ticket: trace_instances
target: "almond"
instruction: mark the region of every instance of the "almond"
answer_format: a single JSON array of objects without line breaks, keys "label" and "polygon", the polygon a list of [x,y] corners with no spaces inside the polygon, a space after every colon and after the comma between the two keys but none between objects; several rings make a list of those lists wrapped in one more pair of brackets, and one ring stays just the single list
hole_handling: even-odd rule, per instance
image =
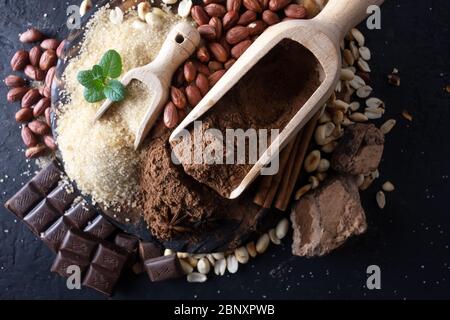
[{"label": "almond", "polygon": [[20,87],[24,86],[25,82],[26,81],[22,78],[18,76],[14,75],[8,75],[4,80],[5,85],[10,88],[19,87]]},{"label": "almond", "polygon": [[222,37],[219,41],[219,42],[225,50],[227,54],[227,56],[229,56],[231,52],[231,48],[229,43],[227,41],[225,37]]},{"label": "almond", "polygon": [[23,108],[16,112],[15,117],[16,122],[23,123],[31,121],[33,118],[33,110],[30,108]]},{"label": "almond", "polygon": [[43,53],[39,63],[40,70],[47,71],[52,67],[56,65],[58,59],[55,51],[51,49],[48,49]]},{"label": "almond", "polygon": [[245,40],[234,46],[231,50],[231,55],[236,59],[238,59],[248,48],[252,44],[251,40]]},{"label": "almond", "polygon": [[238,24],[241,25],[245,25],[245,26],[254,21],[257,19],[257,16],[255,12],[250,10],[247,10],[241,15],[238,21]]},{"label": "almond", "polygon": [[51,105],[51,101],[49,98],[45,98],[45,97],[40,100],[36,104],[33,109],[33,113],[34,117],[38,117],[44,114],[46,109],[50,107]]},{"label": "almond", "polygon": [[224,47],[219,43],[218,42],[214,42],[209,44],[209,49],[212,54],[218,61],[223,63],[227,61],[228,57],[228,54]]},{"label": "almond", "polygon": [[199,89],[196,85],[189,85],[186,89],[186,93],[187,99],[191,107],[195,107],[202,98],[202,97],[201,93]]},{"label": "almond", "polygon": [[172,102],[170,102],[165,106],[164,111],[164,118],[163,116],[165,126],[168,128],[173,128],[177,125],[179,120],[177,110],[175,106]]},{"label": "almond", "polygon": [[191,61],[187,61],[184,65],[184,76],[185,78],[188,83],[193,81],[196,77],[197,73],[197,70],[193,62]]},{"label": "almond", "polygon": [[45,118],[47,125],[52,126],[51,121],[51,108],[47,108],[45,111]]},{"label": "almond", "polygon": [[199,63],[197,66],[198,72],[199,72],[207,76],[208,76],[212,73],[211,72],[207,65],[206,65]]},{"label": "almond", "polygon": [[215,28],[213,26],[209,25],[205,24],[207,25],[202,25],[197,28],[198,31],[202,38],[206,39],[207,40],[212,41],[216,39],[217,35]]},{"label": "almond", "polygon": [[261,13],[263,10],[261,5],[258,0],[243,0],[243,6],[249,10],[253,11],[257,13]]},{"label": "almond", "polygon": [[50,132],[50,128],[46,123],[39,120],[34,120],[28,124],[28,126],[33,133],[37,135],[45,135],[49,133]]},{"label": "almond", "polygon": [[42,51],[40,47],[38,46],[36,46],[32,48],[29,53],[29,58],[31,65],[35,66],[35,67],[39,66],[39,62],[41,58],[42,54]]},{"label": "almond", "polygon": [[33,147],[29,148],[25,151],[25,155],[28,159],[35,158],[39,157],[45,154],[47,151],[48,150],[46,146],[42,144],[40,144]]},{"label": "almond", "polygon": [[210,71],[210,73],[213,73],[219,70],[222,70],[224,68],[223,64],[217,61],[211,61],[208,65],[208,67]]},{"label": "almond", "polygon": [[7,95],[7,101],[11,103],[14,102],[21,100],[26,93],[31,89],[27,87],[16,87],[11,89],[10,89]]},{"label": "almond", "polygon": [[222,20],[224,29],[227,30],[236,25],[239,19],[239,16],[237,12],[237,11],[232,10],[234,11],[228,11],[225,15]]},{"label": "almond", "polygon": [[191,10],[191,15],[195,22],[200,26],[208,23],[210,19],[210,18],[206,12],[201,6],[197,5],[195,6],[193,6]]},{"label": "almond", "polygon": [[62,58],[64,50],[65,44],[66,44],[66,40],[63,40],[59,45],[56,51],[58,58]]},{"label": "almond", "polygon": [[47,98],[51,98],[51,88],[50,88],[46,86],[44,87],[43,88],[43,96]]},{"label": "almond", "polygon": [[307,14],[306,8],[304,6],[296,4],[289,4],[284,10],[285,15],[290,18],[298,19],[302,19],[306,18]]},{"label": "almond", "polygon": [[204,46],[201,46],[197,51],[197,58],[200,62],[207,63],[209,61],[210,57],[208,49]]},{"label": "almond", "polygon": [[273,11],[277,11],[287,6],[291,1],[292,0],[270,0],[269,3],[269,9]]},{"label": "almond", "polygon": [[22,127],[21,134],[22,139],[24,143],[28,148],[33,147],[37,145],[38,141],[36,137],[30,129],[29,129],[26,125]]},{"label": "almond", "polygon": [[240,9],[242,4],[242,0],[227,0],[226,6],[227,10],[228,11],[232,11],[239,12]]},{"label": "almond", "polygon": [[210,4],[205,6],[204,9],[206,12],[210,17],[218,17],[220,18],[224,16],[227,11],[225,7],[222,5],[214,3],[212,3]]},{"label": "almond", "polygon": [[23,50],[18,50],[14,55],[11,60],[11,67],[13,71],[21,71],[26,67],[29,62],[29,54],[27,51]]},{"label": "almond", "polygon": [[47,39],[41,42],[41,48],[45,50],[51,50],[56,51],[60,44],[60,41],[59,41],[55,39]]},{"label": "almond", "polygon": [[22,43],[27,43],[40,41],[43,37],[43,35],[40,31],[35,28],[31,28],[19,36],[21,37],[19,38]]},{"label": "almond", "polygon": [[197,76],[195,83],[198,88],[199,89],[202,96],[205,96],[209,90],[209,81],[207,77],[203,74],[199,73]]},{"label": "almond", "polygon": [[269,25],[269,26],[272,25],[276,24],[280,22],[280,19],[278,15],[272,11],[268,10],[265,10],[262,15],[262,17],[263,21]]},{"label": "almond", "polygon": [[216,39],[220,39],[222,36],[222,31],[223,29],[222,22],[219,18],[215,17],[212,17],[209,22],[209,25],[213,27],[215,30],[216,35]]},{"label": "almond", "polygon": [[223,70],[219,70],[211,74],[208,78],[210,87],[212,88],[221,78],[225,73],[227,71]]},{"label": "almond", "polygon": [[51,88],[52,84],[56,71],[56,67],[54,66],[48,70],[45,80],[45,86],[49,88]]},{"label": "almond", "polygon": [[241,26],[237,26],[232,28],[227,32],[226,37],[227,42],[231,44],[232,45],[234,45],[240,42],[249,37],[249,29],[246,27]]},{"label": "almond", "polygon": [[224,66],[226,70],[230,69],[232,65],[236,62],[236,60],[232,58],[233,59],[229,59],[224,65]]},{"label": "almond", "polygon": [[31,65],[27,65],[25,68],[24,72],[26,76],[33,80],[40,81],[44,80],[46,74],[45,73],[45,72],[37,67],[35,67]]},{"label": "almond", "polygon": [[57,149],[57,145],[52,135],[46,135],[43,137],[43,141],[46,146],[50,149],[54,151],[58,150]]},{"label": "almond", "polygon": [[262,8],[262,10],[266,10],[268,8],[269,4],[269,0],[258,0]]},{"label": "almond", "polygon": [[254,36],[262,34],[267,27],[267,25],[264,21],[260,20],[258,20],[249,24],[247,28],[248,28],[249,34],[250,36]]},{"label": "almond", "polygon": [[38,89],[34,88],[32,89],[31,89],[24,95],[22,99],[21,106],[23,108],[29,108],[38,102],[41,98],[41,96]]},{"label": "almond", "polygon": [[185,96],[183,92],[179,89],[173,86],[171,88],[171,99],[174,105],[179,109],[183,109],[186,107],[187,101]]}]

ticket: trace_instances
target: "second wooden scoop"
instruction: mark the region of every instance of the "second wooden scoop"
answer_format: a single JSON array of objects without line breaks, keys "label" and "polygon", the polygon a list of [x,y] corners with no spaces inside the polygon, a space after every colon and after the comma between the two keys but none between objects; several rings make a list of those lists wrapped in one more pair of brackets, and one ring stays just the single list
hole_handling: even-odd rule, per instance
[{"label": "second wooden scoop", "polygon": [[315,56],[323,72],[323,81],[315,92],[290,121],[259,159],[244,178],[237,188],[233,190],[229,196],[230,199],[237,198],[253,181],[260,173],[262,169],[274,159],[277,154],[299,131],[324,104],[331,95],[336,86],[340,76],[341,66],[340,44],[347,32],[363,20],[367,15],[367,8],[372,5],[381,5],[385,0],[330,0],[321,13],[312,20],[292,20],[283,22],[268,28],[246,51],[180,124],[171,135],[170,140],[173,141],[178,138],[185,128],[198,119],[217,103],[259,60],[284,39],[291,39],[301,44]]},{"label": "second wooden scoop", "polygon": [[[134,79],[138,80],[145,84],[149,89],[152,95],[152,99],[138,130],[135,134],[135,141],[134,146],[136,150],[143,141],[159,116],[168,98],[171,80],[174,73],[179,66],[194,52],[200,41],[200,36],[197,30],[190,24],[186,22],[180,22],[171,29],[156,58],[150,64],[130,70],[125,74],[121,80],[122,84],[126,86]],[[100,119],[114,102],[107,100],[97,112],[95,120]]]}]

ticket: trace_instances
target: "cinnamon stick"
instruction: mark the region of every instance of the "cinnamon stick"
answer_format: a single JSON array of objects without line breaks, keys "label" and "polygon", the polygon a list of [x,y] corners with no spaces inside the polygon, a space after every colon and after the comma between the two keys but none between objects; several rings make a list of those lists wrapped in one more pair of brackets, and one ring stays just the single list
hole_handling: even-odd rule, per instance
[{"label": "cinnamon stick", "polygon": [[283,181],[280,187],[275,204],[276,208],[282,211],[286,210],[288,206],[297,181],[301,171],[307,151],[311,141],[321,112],[318,112],[307,124],[303,129],[301,138],[298,142],[296,153],[291,157],[291,164],[292,168],[289,174],[283,175],[284,177]]}]

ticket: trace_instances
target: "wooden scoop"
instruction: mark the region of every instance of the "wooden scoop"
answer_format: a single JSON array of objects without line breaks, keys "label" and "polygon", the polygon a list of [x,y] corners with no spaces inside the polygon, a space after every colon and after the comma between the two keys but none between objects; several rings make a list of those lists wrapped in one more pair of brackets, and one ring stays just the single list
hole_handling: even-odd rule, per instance
[{"label": "wooden scoop", "polygon": [[247,174],[237,188],[229,194],[230,199],[237,198],[251,183],[260,173],[262,168],[271,162],[279,151],[286,145],[324,104],[335,88],[340,77],[341,65],[340,43],[350,28],[361,22],[367,15],[367,8],[371,5],[381,5],[385,0],[330,0],[321,13],[312,20],[292,20],[283,22],[268,28],[248,49],[226,73],[172,133],[170,141],[177,139],[182,131],[216,104],[253,66],[283,39],[290,39],[299,43],[312,52],[323,70],[323,81],[319,87],[286,126]]},{"label": "wooden scoop", "polygon": [[[134,79],[138,80],[147,85],[153,95],[152,100],[136,134],[134,146],[136,150],[145,138],[159,116],[168,98],[171,80],[174,73],[179,66],[194,52],[200,41],[200,36],[197,30],[190,24],[186,22],[180,22],[172,28],[163,44],[161,49],[157,56],[152,62],[147,65],[130,70],[125,74],[121,80],[122,84],[126,86]],[[111,100],[106,100],[96,114],[95,120],[100,119],[113,103]]]}]

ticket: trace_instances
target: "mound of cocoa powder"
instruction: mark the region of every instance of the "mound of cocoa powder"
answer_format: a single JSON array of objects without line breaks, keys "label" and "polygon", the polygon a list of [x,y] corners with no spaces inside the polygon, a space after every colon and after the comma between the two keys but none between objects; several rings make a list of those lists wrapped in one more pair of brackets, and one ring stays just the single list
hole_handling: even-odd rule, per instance
[{"label": "mound of cocoa powder", "polygon": [[[211,128],[220,130],[225,138],[226,129],[271,129],[278,129],[282,130],[320,85],[319,65],[313,54],[298,43],[291,40],[285,39],[273,49],[262,59],[221,99],[202,118],[201,132]],[[173,146],[176,156],[182,164],[186,173],[198,181],[210,187],[223,197],[228,197],[232,190],[236,188],[251,168],[252,164],[248,162],[248,139],[246,139],[246,163],[230,165],[224,160],[222,164],[209,164],[194,162],[194,126],[190,130],[191,139],[184,139],[174,142]],[[219,142],[206,135],[200,135],[202,149]],[[223,160],[230,150],[223,146]],[[196,137],[200,136],[197,132]]]}]

